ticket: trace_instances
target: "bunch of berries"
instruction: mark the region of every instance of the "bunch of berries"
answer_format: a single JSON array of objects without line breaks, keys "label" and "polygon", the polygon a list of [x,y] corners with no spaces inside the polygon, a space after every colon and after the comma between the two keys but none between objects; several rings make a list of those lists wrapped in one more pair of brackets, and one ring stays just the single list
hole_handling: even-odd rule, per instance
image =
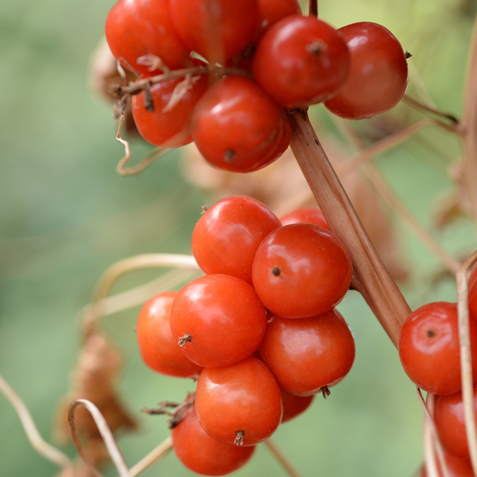
[{"label": "bunch of berries", "polygon": [[[419,387],[429,393],[436,394],[434,413],[434,419],[439,438],[446,452],[446,462],[452,475],[464,477],[473,475],[465,427],[464,405],[462,394],[461,369],[461,360],[457,304],[445,302],[434,302],[422,306],[409,315],[402,327],[399,344],[399,352],[402,365],[409,378]],[[477,302],[477,268],[474,268],[469,280],[469,343],[471,350],[472,377],[474,385],[477,381]],[[477,388],[474,387],[474,407],[477,415]]]},{"label": "bunch of berries", "polygon": [[112,53],[127,68],[141,75],[132,99],[133,116],[139,131],[145,140],[159,147],[178,147],[194,141],[204,158],[214,167],[242,173],[258,170],[276,160],[288,147],[291,137],[291,128],[284,109],[304,108],[322,102],[331,112],[343,118],[356,119],[368,118],[389,110],[401,100],[407,87],[407,57],[395,36],[381,25],[369,22],[351,24],[337,30],[317,17],[302,15],[297,0],[119,0],[110,11],[106,23],[106,37]]},{"label": "bunch of berries", "polygon": [[173,430],[174,449],[181,460],[191,470],[209,475],[221,475],[217,469],[204,469],[205,465],[190,448],[192,440],[204,459],[216,463],[215,454],[224,447],[229,460],[219,459],[223,473],[231,472],[248,461],[255,445],[269,438],[281,423],[304,411],[317,393],[329,394],[329,388],[343,379],[353,364],[355,353],[354,339],[346,322],[335,308],[349,289],[352,275],[352,264],[347,250],[329,229],[313,223],[293,223],[293,216],[323,224],[321,213],[308,209],[286,216],[286,226],[262,203],[250,197],[232,196],[218,202],[204,213],[195,226],[192,236],[193,254],[205,275],[192,281],[177,292],[162,293],[147,302],[140,313],[137,325],[137,336],[142,357],[148,366],[160,373],[184,377],[198,376],[195,400],[186,416]]}]

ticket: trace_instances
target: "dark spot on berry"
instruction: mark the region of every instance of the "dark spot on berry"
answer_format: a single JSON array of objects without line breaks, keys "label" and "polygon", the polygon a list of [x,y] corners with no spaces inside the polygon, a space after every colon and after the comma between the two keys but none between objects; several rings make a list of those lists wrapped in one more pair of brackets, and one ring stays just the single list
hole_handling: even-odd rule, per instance
[{"label": "dark spot on berry", "polygon": [[279,267],[273,267],[270,271],[273,275],[278,276],[281,274],[281,271]]},{"label": "dark spot on berry", "polygon": [[428,332],[426,333],[428,338],[433,338],[436,334],[434,330],[430,329],[426,331]]}]

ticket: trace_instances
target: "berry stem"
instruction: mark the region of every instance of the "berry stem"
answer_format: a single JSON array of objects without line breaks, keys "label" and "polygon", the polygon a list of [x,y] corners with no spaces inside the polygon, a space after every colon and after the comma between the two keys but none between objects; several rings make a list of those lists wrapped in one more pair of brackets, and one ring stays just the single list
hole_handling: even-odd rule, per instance
[{"label": "berry stem", "polygon": [[319,17],[318,16],[318,0],[309,0],[309,16]]},{"label": "berry stem", "polygon": [[287,473],[292,477],[301,477],[301,475],[295,467],[291,463],[283,453],[278,447],[271,439],[267,439],[264,443],[270,451],[275,458],[280,464]]},{"label": "berry stem", "polygon": [[130,469],[131,476],[135,477],[141,474],[147,470],[152,467],[160,461],[173,449],[172,444],[172,438],[169,436],[158,446],[154,449],[140,461]]},{"label": "berry stem", "polygon": [[328,159],[313,129],[306,112],[298,110],[288,113],[293,132],[291,143],[291,148],[304,175],[330,227],[349,251],[354,266],[353,286],[361,293],[394,344],[398,344],[400,329],[402,324],[411,311],[409,306],[379,257]]},{"label": "berry stem", "polygon": [[403,98],[402,101],[412,107],[416,109],[421,110],[434,115],[451,123],[450,126],[454,126],[459,123],[459,119],[452,114],[441,111],[435,108],[429,106],[413,98],[406,94]]}]

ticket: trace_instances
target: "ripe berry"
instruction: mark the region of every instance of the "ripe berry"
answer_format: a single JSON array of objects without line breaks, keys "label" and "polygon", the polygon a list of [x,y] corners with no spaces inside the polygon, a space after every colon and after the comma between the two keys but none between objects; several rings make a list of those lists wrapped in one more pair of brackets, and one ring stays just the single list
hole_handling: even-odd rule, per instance
[{"label": "ripe berry", "polygon": [[192,135],[197,147],[206,160],[212,165],[218,168],[235,172],[252,172],[268,165],[281,155],[288,145],[289,139],[286,144],[282,144],[288,121],[283,111],[252,81],[244,77],[233,76],[222,79],[209,88],[195,108],[192,120]]},{"label": "ripe berry", "polygon": [[338,311],[332,310],[320,315],[311,318],[297,319],[288,319],[275,316],[270,316],[265,336],[259,350],[260,356],[275,377],[281,388],[295,395],[304,396],[315,394],[325,387],[329,387],[338,383],[350,370],[354,361],[355,353],[354,338],[347,324]]},{"label": "ripe berry", "polygon": [[[183,78],[169,79],[153,85],[148,90],[150,100],[146,100],[146,91],[132,97],[132,112],[134,120],[139,132],[144,139],[155,146],[169,148],[179,147],[192,142],[190,120],[191,113],[196,104],[207,89],[208,83],[207,75],[203,75],[187,80]],[[181,93],[177,91],[177,86],[185,81],[190,81],[189,87]],[[180,99],[171,106],[171,100],[174,94],[180,95]],[[141,77],[141,79],[153,75],[149,73]]]},{"label": "ripe berry", "polygon": [[293,108],[306,106],[324,101],[337,93],[344,83],[348,75],[350,64],[350,57],[348,48],[341,34],[328,24],[314,17],[295,15],[291,15],[281,20],[271,27],[263,36],[258,45],[254,58],[252,71],[257,82],[275,102],[284,107]]},{"label": "ripe berry", "polygon": [[196,376],[201,372],[202,368],[191,361],[183,354],[177,345],[177,341],[173,336],[171,332],[169,321],[171,305],[178,292],[171,291],[162,293],[153,297],[145,303],[140,312],[137,323],[137,339],[141,356],[147,366],[159,373],[171,376],[182,377],[192,377]]},{"label": "ripe berry", "polygon": [[267,309],[280,316],[288,318],[301,318],[313,316],[329,311],[339,303],[346,293],[350,285],[352,273],[352,264],[348,251],[335,235],[325,228],[310,224],[292,224],[275,229],[264,239],[257,250],[253,264],[252,277],[255,290]]},{"label": "ripe berry", "polygon": [[270,232],[281,225],[279,219],[264,204],[253,198],[244,196],[233,196],[221,200],[207,210],[197,223],[194,229],[191,242],[193,254],[202,270],[207,274],[216,273],[221,273],[235,276],[252,285],[252,265],[256,250],[265,236]]},{"label": "ripe berry", "polygon": [[330,228],[326,221],[322,212],[318,207],[302,207],[291,212],[279,218],[283,226],[296,223],[306,223],[313,224],[321,226],[330,230]]},{"label": "ripe berry", "polygon": [[402,98],[406,90],[408,79],[408,71],[406,58],[403,50],[398,40],[391,32],[381,25],[370,22],[360,22],[343,27],[338,30],[346,40],[351,56],[351,68],[348,78],[343,87],[336,96],[325,102],[325,106],[334,114],[347,119],[359,119],[368,118],[383,113],[396,105]]},{"label": "ripe berry", "polygon": [[266,327],[266,311],[252,287],[242,280],[229,275],[211,274],[194,280],[181,289],[174,301],[171,310],[170,324],[173,336],[180,342],[182,350],[188,358],[200,366],[209,367],[229,366],[248,357],[257,350],[263,338]]},{"label": "ripe berry", "polygon": [[196,394],[196,407],[199,423],[209,435],[226,443],[247,446],[253,445],[263,441],[270,437],[279,426],[282,416],[282,402],[280,389],[275,379],[263,362],[256,358],[250,357],[229,367],[205,368],[198,379]]},{"label": "ripe berry", "polygon": [[[455,393],[461,389],[460,353],[457,308],[457,304],[442,302],[435,302],[423,306],[411,313],[402,326],[399,343],[399,353],[402,365],[406,373],[413,382],[424,390],[435,394],[444,395]],[[477,351],[477,325],[474,321],[469,320],[471,349]],[[477,380],[477,352],[473,351],[472,356],[473,378]]]},{"label": "ripe berry", "polygon": [[[440,442],[447,451],[457,456],[469,459],[470,457],[465,428],[464,405],[461,391],[453,394],[444,396],[436,396],[434,412],[434,420],[437,430]],[[477,388],[474,387],[473,398],[474,412],[477,412]]]},{"label": "ripe berry", "polygon": [[238,2],[234,0],[216,0],[212,1],[196,0],[169,0],[172,21],[178,34],[187,46],[201,55],[213,64],[217,63],[224,64],[225,60],[234,56],[241,52],[253,38],[258,24],[258,9],[257,0],[242,0]]},{"label": "ripe berry", "polygon": [[128,68],[132,67],[136,72],[141,73],[148,71],[148,67],[137,62],[138,58],[150,54],[157,56],[170,68],[175,69],[183,67],[189,62],[190,49],[183,43],[173,28],[170,16],[168,0],[119,0],[112,8],[107,17],[105,27],[106,38],[111,51],[116,58],[127,60],[122,64]]},{"label": "ripe berry", "polygon": [[281,388],[281,393],[283,405],[283,410],[282,423],[288,422],[303,413],[309,408],[313,401],[315,396],[314,395],[306,396],[300,396],[294,395],[282,389]]},{"label": "ripe berry", "polygon": [[243,447],[231,445],[212,438],[202,429],[197,419],[195,405],[193,405],[184,418],[177,426],[172,429],[173,448],[180,461],[190,470],[201,475],[218,476],[229,474],[243,467],[251,458],[255,451],[255,446]]}]

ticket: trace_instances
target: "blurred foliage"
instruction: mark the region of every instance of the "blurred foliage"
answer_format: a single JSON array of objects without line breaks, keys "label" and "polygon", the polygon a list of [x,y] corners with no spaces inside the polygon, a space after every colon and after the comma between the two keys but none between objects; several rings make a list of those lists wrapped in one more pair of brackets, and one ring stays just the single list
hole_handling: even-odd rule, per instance
[{"label": "blurred foliage", "polygon": [[[0,371],[27,403],[42,435],[49,439],[58,401],[65,393],[78,346],[76,313],[89,302],[97,278],[111,263],[134,254],[153,252],[190,253],[190,233],[208,195],[189,186],[181,176],[178,153],[169,154],[138,177],[122,178],[113,171],[123,149],[116,141],[111,108],[95,97],[88,88],[89,57],[102,35],[104,20],[113,2],[85,0],[31,2],[21,0],[0,3],[0,350]],[[413,387],[400,368],[398,354],[358,295],[352,292],[339,307],[357,337],[357,360],[351,373],[325,403],[319,396],[307,415],[278,429],[276,441],[304,475],[411,476],[422,460],[422,413]],[[320,2],[320,16],[337,27],[364,19],[385,24],[401,41],[404,48],[412,53],[413,78],[421,78],[438,107],[458,115],[462,112],[466,61],[476,4],[473,0],[346,0]],[[377,163],[403,199],[427,228],[432,228],[431,214],[437,197],[452,186],[447,170],[462,151],[456,139],[434,129],[419,134],[400,148],[381,157]],[[138,410],[164,399],[181,400],[191,383],[158,376],[144,367],[138,355],[133,330],[137,309],[104,319],[104,325],[129,360],[119,386],[127,403],[142,423],[138,433],[122,437],[119,442],[129,465],[134,464],[168,435],[163,418],[141,416]],[[10,405],[0,395],[0,475],[12,477],[51,477],[58,470],[32,450]],[[455,300],[455,288],[451,278],[435,283],[431,279],[441,266],[437,260],[397,218],[407,264],[415,271],[403,289],[413,308],[431,300]],[[461,220],[437,237],[455,255],[464,255],[476,248],[472,222]],[[372,142],[395,121],[421,116],[402,105],[388,117],[353,125]],[[237,476],[284,475],[265,449],[260,449],[252,462]],[[146,475],[190,475],[172,455]],[[122,280],[118,291],[158,276],[149,270]],[[323,107],[315,108],[329,129],[321,134],[336,134]],[[138,142],[132,145],[136,161],[151,149]],[[66,452],[77,455],[71,445]]]}]

